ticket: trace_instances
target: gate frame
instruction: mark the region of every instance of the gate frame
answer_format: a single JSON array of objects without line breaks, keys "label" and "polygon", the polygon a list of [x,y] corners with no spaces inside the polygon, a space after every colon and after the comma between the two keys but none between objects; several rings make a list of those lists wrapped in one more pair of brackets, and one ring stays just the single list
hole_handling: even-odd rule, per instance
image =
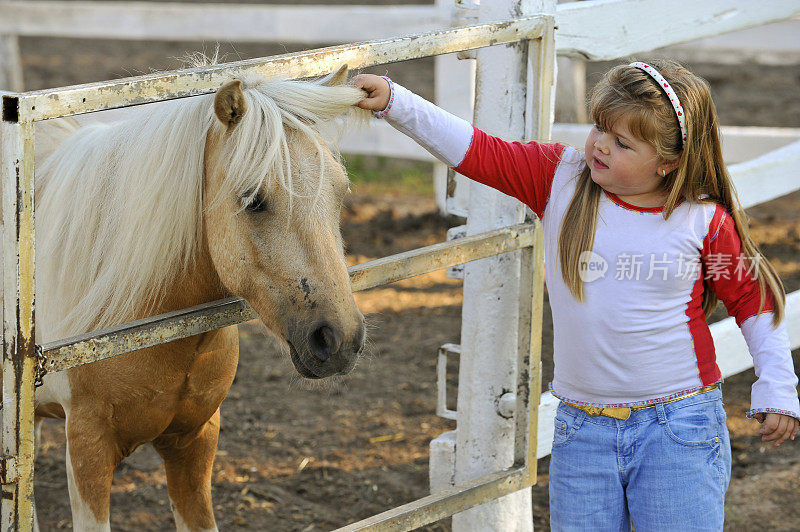
[{"label": "gate frame", "polygon": [[[553,81],[554,17],[540,15],[443,31],[340,46],[270,57],[62,88],[18,93],[2,93],[2,121],[0,125],[0,166],[3,177],[4,259],[2,456],[0,460],[2,530],[31,530],[33,525],[34,425],[34,392],[46,370],[57,371],[251,319],[253,315],[247,304],[236,297],[101,330],[41,346],[35,344],[34,122],[41,120],[212,93],[231,77],[253,72],[267,78],[280,76],[294,79],[325,74],[342,64],[355,69],[387,63],[522,41],[528,41],[529,84],[541,88],[535,95],[528,91],[525,110],[534,113],[540,123],[550,118],[549,88]],[[347,526],[339,530],[410,530],[536,483],[536,436],[541,380],[541,338],[544,267],[541,223],[537,218],[530,224],[518,225],[377,260],[349,268],[353,291],[367,288],[508,251],[521,250],[522,260],[517,365],[514,464],[506,469]],[[166,324],[177,325],[178,331],[162,335]]]}]

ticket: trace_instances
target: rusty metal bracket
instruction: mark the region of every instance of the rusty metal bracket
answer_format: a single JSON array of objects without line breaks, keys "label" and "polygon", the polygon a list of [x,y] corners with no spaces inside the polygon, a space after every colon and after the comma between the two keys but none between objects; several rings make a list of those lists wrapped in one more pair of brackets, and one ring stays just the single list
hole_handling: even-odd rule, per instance
[{"label": "rusty metal bracket", "polygon": [[9,457],[0,457],[0,484],[4,485],[16,483],[19,477],[17,466],[17,461],[15,456]]}]

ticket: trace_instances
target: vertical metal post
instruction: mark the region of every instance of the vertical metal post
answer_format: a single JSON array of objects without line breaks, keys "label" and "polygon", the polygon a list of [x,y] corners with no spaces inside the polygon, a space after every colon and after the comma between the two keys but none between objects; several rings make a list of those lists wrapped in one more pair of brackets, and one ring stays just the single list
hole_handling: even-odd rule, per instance
[{"label": "vertical metal post", "polygon": [[0,138],[2,171],[4,235],[3,246],[4,261],[3,378],[2,447],[4,463],[16,465],[16,474],[8,475],[2,488],[2,531],[33,529],[34,403],[36,356],[34,326],[34,191],[33,124],[29,122],[2,122],[0,124]]},{"label": "vertical metal post", "polygon": [[540,221],[536,220],[534,248],[525,249],[522,253],[520,283],[518,351],[517,367],[518,371],[515,418],[516,428],[515,451],[515,465],[526,465],[528,484],[535,484],[537,472],[537,451],[538,413],[541,391],[541,347],[544,280],[544,254],[543,229]]},{"label": "vertical metal post", "polygon": [[[521,283],[530,283],[529,324],[523,322],[524,310],[520,308],[520,361],[517,368],[526,367],[521,362],[526,353],[530,358],[530,399],[527,403],[528,416],[517,416],[517,431],[526,431],[528,439],[526,447],[521,449],[518,439],[516,454],[517,460],[523,449],[526,453],[525,459],[530,484],[535,484],[537,475],[538,417],[541,392],[541,352],[544,280],[545,274],[543,230],[541,221],[537,221],[534,247],[523,254]],[[525,131],[526,140],[549,141],[554,115],[555,79],[555,56],[554,25],[550,23],[540,39],[528,41],[528,50]],[[517,391],[517,412],[521,412],[524,405]],[[528,290],[522,290],[520,304],[524,306]],[[521,424],[526,417],[527,427]],[[527,337],[528,345],[523,343]],[[530,327],[523,331],[521,327]]]},{"label": "vertical metal post", "polygon": [[528,41],[528,53],[525,110],[525,140],[546,142],[550,140],[554,115],[554,106],[556,82],[555,44],[554,37],[554,26],[550,23],[540,39]]}]

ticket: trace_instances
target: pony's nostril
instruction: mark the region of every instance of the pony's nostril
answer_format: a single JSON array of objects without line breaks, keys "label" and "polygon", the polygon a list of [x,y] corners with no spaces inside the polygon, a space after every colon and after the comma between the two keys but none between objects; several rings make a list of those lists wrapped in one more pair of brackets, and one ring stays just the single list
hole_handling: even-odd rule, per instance
[{"label": "pony's nostril", "polygon": [[340,342],[339,336],[334,329],[326,325],[322,325],[311,334],[311,346],[314,356],[323,362],[329,359],[331,355],[335,353],[339,350]]}]

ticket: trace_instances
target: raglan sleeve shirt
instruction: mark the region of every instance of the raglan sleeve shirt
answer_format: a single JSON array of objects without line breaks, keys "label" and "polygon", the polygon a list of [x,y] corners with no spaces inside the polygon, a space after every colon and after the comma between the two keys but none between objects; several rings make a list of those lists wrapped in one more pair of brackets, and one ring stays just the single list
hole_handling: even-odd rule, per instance
[{"label": "raglan sleeve shirt", "polygon": [[708,286],[724,304],[730,316],[734,317],[741,330],[753,359],[757,379],[751,390],[751,407],[746,416],[751,417],[758,413],[776,413],[790,416],[800,419],[800,404],[797,390],[798,378],[794,371],[788,330],[784,320],[776,327],[772,325],[774,302],[773,297],[768,293],[760,313],[761,293],[750,261],[743,258],[740,239],[733,220],[723,207],[718,205],[709,227],[709,231],[703,243],[702,256],[703,270]]},{"label": "raglan sleeve shirt", "polygon": [[[391,92],[390,103],[384,111],[374,113],[380,118],[385,118],[392,126],[409,136],[445,164],[468,177],[518,199],[530,207],[540,218],[544,215],[556,169],[564,149],[562,144],[508,142],[490,135],[427,101],[403,87],[390,81]],[[788,333],[785,323],[772,327],[772,299],[768,298],[759,314],[760,293],[757,282],[745,272],[737,260],[742,247],[732,220],[722,207],[718,207],[709,225],[709,231],[703,242],[702,257],[707,287],[715,292],[740,327],[753,358],[757,379],[752,389],[750,417],[757,413],[780,413],[800,419],[800,409],[796,387],[798,381],[793,369]]]},{"label": "raglan sleeve shirt", "polygon": [[564,146],[559,144],[508,142],[488,134],[473,126],[468,122],[443,110],[401,86],[390,81],[392,93],[389,108],[375,115],[384,118],[394,127],[412,138],[438,159],[458,172],[478,182],[489,186],[518,199],[530,207],[539,217],[543,216],[555,172]]}]

